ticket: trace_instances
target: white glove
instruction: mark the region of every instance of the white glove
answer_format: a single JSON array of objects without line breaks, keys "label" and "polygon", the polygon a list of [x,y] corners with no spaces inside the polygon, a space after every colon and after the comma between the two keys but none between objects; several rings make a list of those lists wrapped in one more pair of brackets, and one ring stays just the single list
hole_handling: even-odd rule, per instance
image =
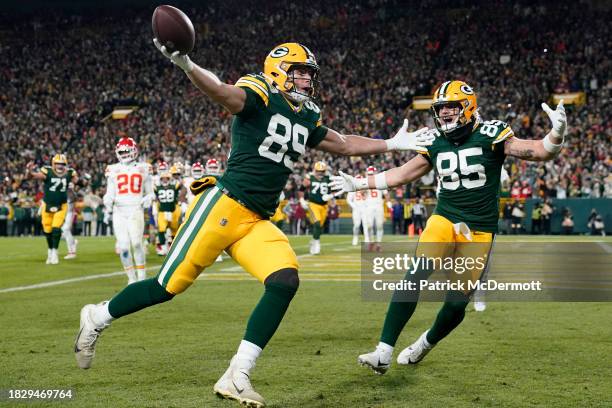
[{"label": "white glove", "polygon": [[108,212],[105,212],[104,215],[103,219],[103,223],[107,225],[110,225],[110,222],[112,218],[112,213]]},{"label": "white glove", "polygon": [[552,130],[555,134],[554,136],[564,139],[566,133],[567,127],[567,122],[566,113],[563,104],[562,98],[554,111],[545,103],[542,103],[542,109],[546,112],[550,119],[552,123]]},{"label": "white glove", "polygon": [[333,198],[339,197],[341,195],[345,193],[342,191],[338,191],[331,194],[323,194],[322,196],[322,200],[324,201],[328,201],[332,199]]},{"label": "white glove", "polygon": [[304,198],[303,197],[299,199],[299,202],[301,206],[304,210],[308,210],[309,208],[308,204]]},{"label": "white glove", "polygon": [[188,209],[188,204],[186,202],[182,202],[180,205],[182,214],[186,214],[186,213]]},{"label": "white glove", "polygon": [[387,148],[389,150],[404,150],[427,151],[426,146],[430,146],[435,139],[437,132],[429,132],[429,128],[425,127],[413,132],[407,132],[408,124],[408,120],[404,119],[403,125],[395,135],[390,139],[386,140]]},{"label": "white glove", "polygon": [[147,209],[151,207],[152,203],[153,197],[152,195],[145,195],[141,200],[141,202],[140,203],[143,209]]},{"label": "white glove", "polygon": [[331,176],[329,186],[332,190],[339,193],[350,192],[360,190],[364,190],[369,188],[367,178],[362,178],[358,179],[354,177],[344,173],[340,171],[338,176]]},{"label": "white glove", "polygon": [[182,54],[178,51],[171,53],[155,38],[153,40],[154,44],[159,51],[173,63],[179,67],[187,73],[191,72],[195,66],[187,54]]}]

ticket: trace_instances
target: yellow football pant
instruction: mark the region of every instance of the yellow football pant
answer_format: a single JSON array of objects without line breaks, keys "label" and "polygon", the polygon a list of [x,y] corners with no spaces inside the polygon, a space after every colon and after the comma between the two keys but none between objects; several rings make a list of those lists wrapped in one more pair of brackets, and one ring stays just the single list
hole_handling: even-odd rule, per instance
[{"label": "yellow football pant", "polygon": [[321,227],[324,225],[327,217],[328,208],[327,204],[322,205],[311,202],[308,202],[310,212],[309,210],[310,219],[313,224],[318,221]]},{"label": "yellow football pant", "polygon": [[172,236],[175,236],[178,230],[181,213],[181,208],[177,205],[172,213],[172,220],[168,221],[166,217],[165,212],[158,212],[158,232],[165,233],[168,227],[171,229]]},{"label": "yellow football pant", "polygon": [[282,205],[279,205],[276,210],[274,214],[270,219],[271,222],[276,224],[276,223],[280,221],[285,220],[286,216],[282,211],[281,206]]},{"label": "yellow football pant", "polygon": [[205,268],[214,263],[218,255],[224,250],[249,273],[263,283],[270,274],[282,269],[289,268],[298,269],[297,258],[286,237],[275,225],[222,193],[217,186],[212,186],[199,193],[191,204],[187,212],[185,221],[181,226],[157,277],[158,281],[169,293],[178,294],[187,289]]},{"label": "yellow football pant", "polygon": [[[426,227],[420,237],[416,252],[418,256],[424,255],[429,258],[443,258],[452,257],[456,260],[460,258],[469,259],[475,259],[479,258],[485,262],[479,263],[475,262],[470,265],[466,265],[463,273],[455,273],[451,280],[458,279],[464,282],[470,281],[475,282],[479,280],[486,269],[486,264],[489,260],[494,234],[489,232],[470,231],[464,223],[462,229],[443,216],[437,215],[432,215],[427,222]],[[470,292],[466,289],[466,294]]]},{"label": "yellow football pant", "polygon": [[64,223],[68,207],[67,203],[62,204],[58,211],[54,212],[47,212],[46,203],[43,202],[42,207],[42,221],[43,231],[50,234],[53,228],[61,228]]}]

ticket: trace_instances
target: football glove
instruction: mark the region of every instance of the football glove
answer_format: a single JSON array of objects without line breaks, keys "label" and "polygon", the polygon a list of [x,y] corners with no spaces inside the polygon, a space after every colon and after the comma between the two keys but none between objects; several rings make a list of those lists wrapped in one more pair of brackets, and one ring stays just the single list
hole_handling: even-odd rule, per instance
[{"label": "football glove", "polygon": [[351,192],[359,190],[364,190],[369,189],[368,184],[368,178],[362,178],[358,179],[354,177],[344,173],[340,171],[338,176],[331,176],[329,186],[332,190],[338,194],[341,194],[345,192]]},{"label": "football glove", "polygon": [[151,207],[154,196],[153,194],[148,194],[150,195],[146,195],[142,198],[140,203],[143,209],[147,209]]},{"label": "football glove", "polygon": [[104,224],[109,225],[112,219],[112,213],[107,211],[105,213],[104,211],[103,222]]},{"label": "football glove", "polygon": [[195,66],[187,54],[183,55],[178,51],[171,53],[155,38],[153,40],[154,44],[159,51],[167,58],[173,63],[179,67],[187,73],[191,72]]},{"label": "football glove", "polygon": [[546,103],[542,103],[542,108],[546,113],[549,117],[552,123],[552,130],[555,134],[554,136],[564,139],[566,133],[567,127],[567,119],[565,110],[563,104],[563,100],[560,100],[554,112]]},{"label": "football glove", "polygon": [[324,201],[328,201],[341,195],[345,192],[341,191],[339,191],[332,194],[323,194],[322,196],[322,200]]},{"label": "football glove", "polygon": [[429,128],[425,127],[413,132],[407,132],[408,124],[408,120],[404,119],[403,125],[399,130],[392,138],[385,141],[387,145],[387,150],[404,150],[427,151],[426,146],[430,146],[435,139],[435,132],[429,132]]}]

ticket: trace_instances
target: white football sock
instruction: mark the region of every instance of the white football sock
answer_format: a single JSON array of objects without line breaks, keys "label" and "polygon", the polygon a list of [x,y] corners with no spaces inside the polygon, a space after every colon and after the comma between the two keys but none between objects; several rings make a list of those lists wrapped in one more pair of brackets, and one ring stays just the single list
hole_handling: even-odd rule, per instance
[{"label": "white football sock", "polygon": [[234,360],[234,364],[237,368],[249,370],[254,366],[255,361],[259,356],[262,350],[260,347],[246,340],[242,340],[239,346]]},{"label": "white football sock", "polygon": [[109,302],[104,302],[101,304],[96,305],[94,309],[91,317],[93,322],[97,327],[101,327],[110,324],[114,319],[110,313],[108,308]]},{"label": "white football sock", "polygon": [[69,229],[65,229],[67,230],[63,230],[63,235],[65,239],[69,253],[74,253],[75,251],[75,241],[74,237]]}]

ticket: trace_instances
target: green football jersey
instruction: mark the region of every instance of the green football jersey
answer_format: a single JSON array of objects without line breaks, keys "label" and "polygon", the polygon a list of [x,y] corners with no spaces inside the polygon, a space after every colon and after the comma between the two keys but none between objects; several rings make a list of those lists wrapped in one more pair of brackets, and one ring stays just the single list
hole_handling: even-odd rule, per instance
[{"label": "green football jersey", "polygon": [[319,179],[314,175],[310,175],[309,179],[310,181],[309,197],[309,201],[319,205],[323,205],[327,203],[327,201],[323,200],[323,195],[329,194],[328,193],[329,176],[326,175]]},{"label": "green football jersey", "polygon": [[48,211],[54,208],[58,209],[65,203],[67,203],[68,197],[67,193],[68,187],[73,177],[76,173],[74,169],[68,168],[66,172],[63,175],[59,176],[54,172],[51,166],[45,166],[39,171],[47,177],[44,180],[44,202],[45,202],[47,211]]},{"label": "green football jersey", "polygon": [[247,96],[243,110],[234,116],[231,133],[231,149],[226,170],[218,183],[225,188],[248,208],[266,218],[273,216],[279,202],[279,198],[289,176],[305,151],[306,146],[315,148],[327,134],[327,128],[321,125],[321,111],[314,102],[308,101],[302,104],[301,109],[295,110],[280,92],[268,83],[262,75],[248,75],[239,79],[235,85],[245,89]]},{"label": "green football jersey", "polygon": [[445,217],[454,223],[464,222],[473,230],[487,232],[498,232],[500,178],[502,166],[505,158],[503,141],[514,135],[509,125],[501,121],[494,120],[484,122],[478,125],[463,144],[456,145],[441,135],[436,138],[432,146],[428,146],[428,153],[423,155],[433,166],[438,176],[438,201],[434,213]]},{"label": "green football jersey", "polygon": [[170,182],[167,186],[159,185],[155,188],[155,193],[159,202],[158,210],[161,212],[172,212],[176,209],[176,205],[178,201],[181,183],[174,183]]}]

